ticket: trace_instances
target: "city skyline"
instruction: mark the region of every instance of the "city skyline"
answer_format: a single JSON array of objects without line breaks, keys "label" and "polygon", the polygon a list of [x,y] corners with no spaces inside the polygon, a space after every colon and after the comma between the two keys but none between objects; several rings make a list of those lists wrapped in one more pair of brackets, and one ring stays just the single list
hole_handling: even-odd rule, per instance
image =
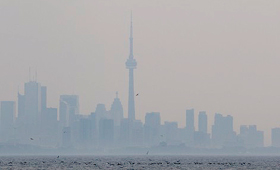
[{"label": "city skyline", "polygon": [[[130,13],[131,8],[134,14],[135,37],[135,47],[134,52],[140,66],[135,73],[135,92],[141,95],[135,99],[136,119],[144,120],[146,112],[160,112],[163,120],[178,121],[178,126],[183,128],[185,119],[185,109],[195,108],[196,111],[203,110],[207,111],[208,117],[208,130],[214,121],[214,116],[216,112],[234,116],[234,130],[238,131],[240,124],[258,124],[258,129],[265,130],[266,144],[270,143],[271,126],[278,127],[280,118],[278,113],[279,93],[278,88],[279,84],[278,77],[279,50],[275,44],[279,44],[278,31],[279,2],[272,2],[265,5],[258,0],[253,3],[237,1],[226,4],[193,2],[187,1],[171,5],[166,1],[162,2],[162,6],[149,2],[149,7],[145,6],[147,0],[140,3],[123,1],[114,4],[109,12],[100,10],[110,4],[105,2],[93,3],[80,3],[72,2],[66,5],[59,2],[46,2],[42,5],[35,1],[33,8],[21,2],[16,4],[5,0],[1,9],[3,25],[1,42],[2,46],[1,57],[1,70],[2,84],[0,100],[17,100],[17,91],[23,92],[23,83],[28,81],[28,66],[38,69],[38,81],[42,83],[48,87],[48,99],[49,107],[59,108],[58,100],[61,94],[79,94],[82,114],[90,114],[98,103],[104,103],[108,109],[117,90],[124,107],[124,116],[127,117],[128,89],[127,69],[124,68],[124,63],[127,59],[127,54]],[[72,5],[79,6],[73,14]],[[197,128],[197,119],[195,115],[195,123]],[[247,10],[241,10],[244,6]],[[51,11],[51,15],[46,15]]]}]

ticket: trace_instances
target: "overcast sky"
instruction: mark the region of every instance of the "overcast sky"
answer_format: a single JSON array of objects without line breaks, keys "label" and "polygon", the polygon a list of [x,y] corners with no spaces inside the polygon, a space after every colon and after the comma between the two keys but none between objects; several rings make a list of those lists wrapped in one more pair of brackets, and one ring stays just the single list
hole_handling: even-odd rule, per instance
[{"label": "overcast sky", "polygon": [[28,73],[29,67],[37,68],[39,82],[48,87],[48,107],[58,107],[60,94],[76,94],[80,96],[80,106],[82,114],[88,114],[95,110],[96,104],[104,103],[109,110],[117,90],[127,117],[128,83],[128,71],[124,65],[129,53],[129,39],[130,11],[133,10],[134,42],[134,55],[139,67],[135,70],[135,92],[140,94],[135,98],[136,106],[136,118],[143,120],[146,112],[157,111],[161,113],[162,122],[166,120],[179,122],[180,127],[185,127],[185,110],[189,108],[195,109],[197,119],[198,111],[204,110],[208,113],[210,133],[215,112],[232,115],[234,119],[234,128],[239,133],[239,125],[257,124],[259,129],[265,131],[265,143],[270,145],[270,131],[272,127],[280,127],[280,0],[214,0],[210,1],[176,0],[141,0],[137,1],[129,0],[99,0],[43,0],[0,0],[0,75],[1,79],[0,100],[17,100],[18,87],[23,94],[23,84],[28,81]]}]

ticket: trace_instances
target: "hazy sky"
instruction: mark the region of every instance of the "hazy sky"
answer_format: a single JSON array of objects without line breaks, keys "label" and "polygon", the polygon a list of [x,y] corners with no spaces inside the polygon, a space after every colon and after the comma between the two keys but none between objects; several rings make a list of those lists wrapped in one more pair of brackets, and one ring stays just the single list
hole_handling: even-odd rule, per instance
[{"label": "hazy sky", "polygon": [[161,113],[162,121],[178,121],[180,127],[185,126],[185,110],[189,108],[195,108],[196,116],[196,122],[199,109],[207,111],[210,126],[212,125],[215,112],[232,115],[234,119],[234,128],[239,134],[239,126],[243,124],[258,124],[258,129],[265,130],[266,144],[270,144],[270,128],[280,126],[280,0],[213,0],[209,1],[191,0],[141,0],[137,1],[129,0],[78,0],[0,0],[0,75],[1,79],[0,100],[17,100],[17,89],[23,94],[23,85],[28,79],[28,71],[30,66],[38,69],[38,81],[48,87],[48,107],[58,107],[60,94],[76,94],[80,96],[80,106],[82,114],[88,114],[95,110],[96,104],[105,103],[108,110],[118,90],[120,97],[127,117],[128,81],[128,71],[124,65],[129,53],[129,39],[130,11],[133,10],[134,36],[134,55],[138,63],[138,67],[135,71],[135,92],[140,95],[135,98],[136,106],[136,118],[144,120],[145,112],[157,111]]}]

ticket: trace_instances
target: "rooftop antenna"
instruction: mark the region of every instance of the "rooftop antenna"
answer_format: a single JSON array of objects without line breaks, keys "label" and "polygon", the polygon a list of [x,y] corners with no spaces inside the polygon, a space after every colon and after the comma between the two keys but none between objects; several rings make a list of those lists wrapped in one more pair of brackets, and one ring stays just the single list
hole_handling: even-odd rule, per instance
[{"label": "rooftop antenna", "polygon": [[31,81],[31,68],[29,66],[29,81]]},{"label": "rooftop antenna", "polygon": [[118,98],[118,92],[116,92],[116,98]]},{"label": "rooftop antenna", "polygon": [[35,74],[35,80],[37,83],[37,69],[36,67]]}]

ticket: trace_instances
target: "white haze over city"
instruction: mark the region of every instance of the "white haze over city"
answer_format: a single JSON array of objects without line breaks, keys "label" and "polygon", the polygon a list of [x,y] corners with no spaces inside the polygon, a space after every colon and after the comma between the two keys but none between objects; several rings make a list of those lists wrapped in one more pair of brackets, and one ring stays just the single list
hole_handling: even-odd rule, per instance
[{"label": "white haze over city", "polygon": [[280,0],[267,1],[259,0],[236,0],[224,1],[220,0],[206,1],[179,0],[175,1],[165,0],[146,0],[136,1],[132,0],[104,1],[82,0],[77,1],[71,0],[50,0],[46,1],[36,0],[1,0],[0,5],[0,20],[1,24],[0,33],[0,74],[1,80],[0,101],[8,100],[17,101],[17,95],[18,89],[22,94],[24,82],[29,80],[29,66],[33,74],[36,68],[38,73],[37,80],[48,88],[48,107],[59,107],[59,96],[63,94],[77,94],[80,98],[80,109],[82,114],[89,114],[94,111],[97,104],[103,102],[108,110],[118,90],[124,109],[124,114],[127,118],[128,88],[128,71],[125,67],[125,62],[129,54],[129,42],[130,12],[133,11],[134,45],[134,56],[138,63],[137,68],[134,72],[135,80],[135,92],[140,94],[135,98],[136,118],[144,121],[145,113],[154,111],[161,112],[161,121],[178,121],[180,127],[185,127],[185,109],[195,108],[195,122],[199,111],[205,110],[208,115],[209,133],[213,122],[215,113],[234,116],[234,130],[239,134],[239,126],[256,124],[259,130],[265,130],[265,144],[270,145],[270,129],[276,127],[280,127],[280,45]]}]

